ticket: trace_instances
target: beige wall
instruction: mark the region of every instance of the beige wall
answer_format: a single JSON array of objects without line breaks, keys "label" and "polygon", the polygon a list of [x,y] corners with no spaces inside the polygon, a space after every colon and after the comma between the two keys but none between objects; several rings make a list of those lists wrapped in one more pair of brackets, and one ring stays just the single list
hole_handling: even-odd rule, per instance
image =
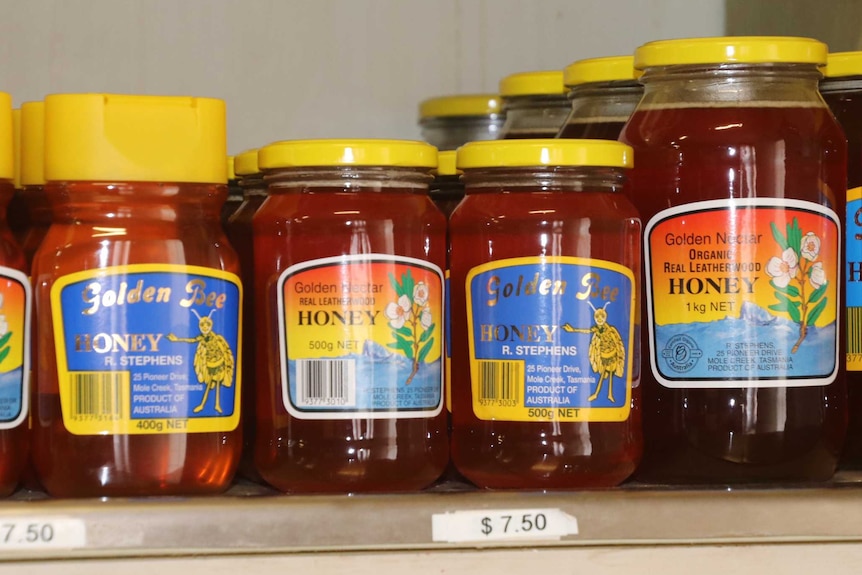
[{"label": "beige wall", "polygon": [[828,43],[831,51],[862,50],[862,1],[858,0],[726,0],[726,23],[728,33],[732,35],[786,35],[813,37]]},{"label": "beige wall", "polygon": [[722,34],[724,26],[724,0],[0,0],[0,90],[12,92],[16,105],[54,92],[89,91],[204,95],[225,98],[229,106],[229,149],[234,152],[278,139],[317,137],[417,137],[416,104],[424,97],[441,93],[493,91],[502,75],[516,71],[559,68],[578,58],[627,53],[650,39]]}]

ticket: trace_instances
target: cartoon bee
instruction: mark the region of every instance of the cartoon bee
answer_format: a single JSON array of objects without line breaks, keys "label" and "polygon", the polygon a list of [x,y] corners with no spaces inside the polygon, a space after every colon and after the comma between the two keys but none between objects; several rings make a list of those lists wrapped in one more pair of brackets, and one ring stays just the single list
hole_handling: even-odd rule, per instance
[{"label": "cartoon bee", "polygon": [[213,323],[211,316],[215,309],[211,310],[207,316],[202,317],[192,308],[192,313],[198,318],[200,334],[193,338],[180,338],[171,333],[167,335],[167,339],[172,342],[198,343],[193,363],[194,369],[199,382],[206,386],[202,401],[192,412],[198,413],[204,408],[211,390],[215,388],[215,409],[216,413],[222,413],[220,402],[220,390],[222,386],[231,387],[233,378],[235,364],[232,350],[224,337],[212,331]]},{"label": "cartoon bee", "polygon": [[561,327],[568,332],[592,333],[588,355],[591,367],[600,377],[596,391],[589,398],[590,402],[594,401],[598,396],[602,388],[604,380],[608,379],[608,399],[611,403],[615,402],[613,395],[613,376],[622,377],[626,361],[626,351],[621,336],[616,328],[607,323],[607,312],[605,308],[611,302],[606,302],[602,308],[596,309],[589,300],[588,303],[594,312],[594,320],[596,325],[589,329],[575,328],[568,323]]}]

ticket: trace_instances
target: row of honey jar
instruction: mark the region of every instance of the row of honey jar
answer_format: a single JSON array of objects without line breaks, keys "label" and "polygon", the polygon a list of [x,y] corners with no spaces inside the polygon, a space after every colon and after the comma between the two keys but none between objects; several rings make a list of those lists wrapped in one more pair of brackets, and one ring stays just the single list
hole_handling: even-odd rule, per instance
[{"label": "row of honey jar", "polygon": [[[10,236],[4,235],[0,311],[0,467],[6,492],[13,490],[30,454],[36,478],[52,496],[85,496],[214,493],[227,488],[245,452],[244,472],[290,493],[418,490],[435,483],[450,465],[479,487],[541,489],[612,486],[631,476],[660,484],[827,481],[836,469],[851,417],[862,412],[848,405],[845,346],[855,335],[850,294],[854,235],[845,232],[846,139],[817,91],[827,47],[816,40],[793,38],[706,38],[646,43],[633,56],[645,92],[619,141],[524,139],[466,143],[454,156],[459,179],[432,172],[441,164],[435,147],[415,141],[299,140],[276,142],[233,159],[245,197],[223,231],[218,219],[227,196],[223,102],[211,99],[89,94],[48,95],[42,108],[42,185],[23,187],[24,204],[47,210],[51,221],[30,266]],[[0,176],[12,179],[11,112],[0,114],[3,155]],[[448,219],[432,199],[457,200],[459,182],[465,192]]]}]

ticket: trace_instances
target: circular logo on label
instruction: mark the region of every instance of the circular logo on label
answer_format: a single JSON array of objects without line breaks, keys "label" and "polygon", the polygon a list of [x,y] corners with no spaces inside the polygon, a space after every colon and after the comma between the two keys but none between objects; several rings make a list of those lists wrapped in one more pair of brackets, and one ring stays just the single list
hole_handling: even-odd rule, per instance
[{"label": "circular logo on label", "polygon": [[695,340],[684,334],[680,334],[672,337],[660,354],[666,361],[669,367],[675,371],[680,373],[690,371],[697,364],[699,359],[703,356],[703,352],[699,348]]}]

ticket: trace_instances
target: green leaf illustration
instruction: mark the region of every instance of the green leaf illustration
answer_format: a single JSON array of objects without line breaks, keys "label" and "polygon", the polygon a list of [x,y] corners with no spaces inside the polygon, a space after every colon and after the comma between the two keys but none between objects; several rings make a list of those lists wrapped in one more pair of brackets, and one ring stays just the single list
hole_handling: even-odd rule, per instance
[{"label": "green leaf illustration", "polygon": [[388,275],[389,275],[390,282],[392,286],[396,293],[397,298],[404,294],[403,293],[401,286],[396,280],[393,273],[392,275],[391,271]]},{"label": "green leaf illustration", "polygon": [[820,316],[825,308],[828,302],[828,298],[823,298],[815,307],[809,314],[807,320],[807,325],[813,325]]},{"label": "green leaf illustration", "polygon": [[9,342],[12,336],[13,332],[9,331],[1,337],[0,338],[0,347],[2,347],[6,346]]},{"label": "green leaf illustration", "polygon": [[798,223],[798,219],[794,217],[792,223],[789,227],[788,240],[789,245],[798,256],[800,256],[802,232]]},{"label": "green leaf illustration", "polygon": [[792,297],[800,297],[800,292],[798,288],[790,284],[787,285],[785,292]]},{"label": "green leaf illustration", "polygon": [[394,329],[395,333],[402,335],[406,337],[412,337],[413,333],[411,329],[405,326],[402,326],[402,327],[395,330]]},{"label": "green leaf illustration", "polygon": [[802,320],[798,305],[800,304],[794,302],[790,302],[791,305],[788,306],[788,312],[792,320],[796,323],[801,323]]},{"label": "green leaf illustration", "polygon": [[428,341],[425,344],[421,349],[418,356],[418,362],[423,363],[425,359],[433,347],[434,340],[433,338]]},{"label": "green leaf illustration", "polygon": [[413,344],[409,341],[398,334],[395,334],[396,340],[398,347],[405,355],[409,359],[413,359]]},{"label": "green leaf illustration", "polygon": [[780,292],[776,291],[775,294],[776,298],[781,302],[785,304],[788,308],[799,304],[791,300],[785,295]]},{"label": "green leaf illustration", "polygon": [[402,284],[404,289],[404,293],[410,299],[412,304],[415,281],[409,268],[402,276]]},{"label": "green leaf illustration", "polygon": [[5,347],[4,349],[0,350],[0,363],[2,363],[6,358],[9,354],[11,350],[11,347]]},{"label": "green leaf illustration", "polygon": [[816,303],[826,292],[828,286],[828,282],[822,285],[813,292],[812,293],[809,298],[809,303]]},{"label": "green leaf illustration", "polygon": [[773,236],[776,241],[781,248],[782,251],[786,250],[788,246],[787,239],[783,236],[774,222],[771,222],[770,224]]},{"label": "green leaf illustration", "polygon": [[788,311],[788,306],[782,303],[777,303],[779,304],[773,304],[769,306],[768,305],[768,309],[774,311],[782,313],[787,313]]},{"label": "green leaf illustration", "polygon": [[435,324],[431,324],[421,336],[419,340],[420,343],[427,341],[433,332],[435,328]]},{"label": "green leaf illustration", "polygon": [[[775,284],[774,280],[770,280],[770,286],[773,287],[776,292],[788,295],[795,295],[790,293],[790,289],[789,288],[793,287],[789,283],[787,287],[783,288]],[[796,296],[800,295],[796,288],[792,288],[796,291]]]}]

